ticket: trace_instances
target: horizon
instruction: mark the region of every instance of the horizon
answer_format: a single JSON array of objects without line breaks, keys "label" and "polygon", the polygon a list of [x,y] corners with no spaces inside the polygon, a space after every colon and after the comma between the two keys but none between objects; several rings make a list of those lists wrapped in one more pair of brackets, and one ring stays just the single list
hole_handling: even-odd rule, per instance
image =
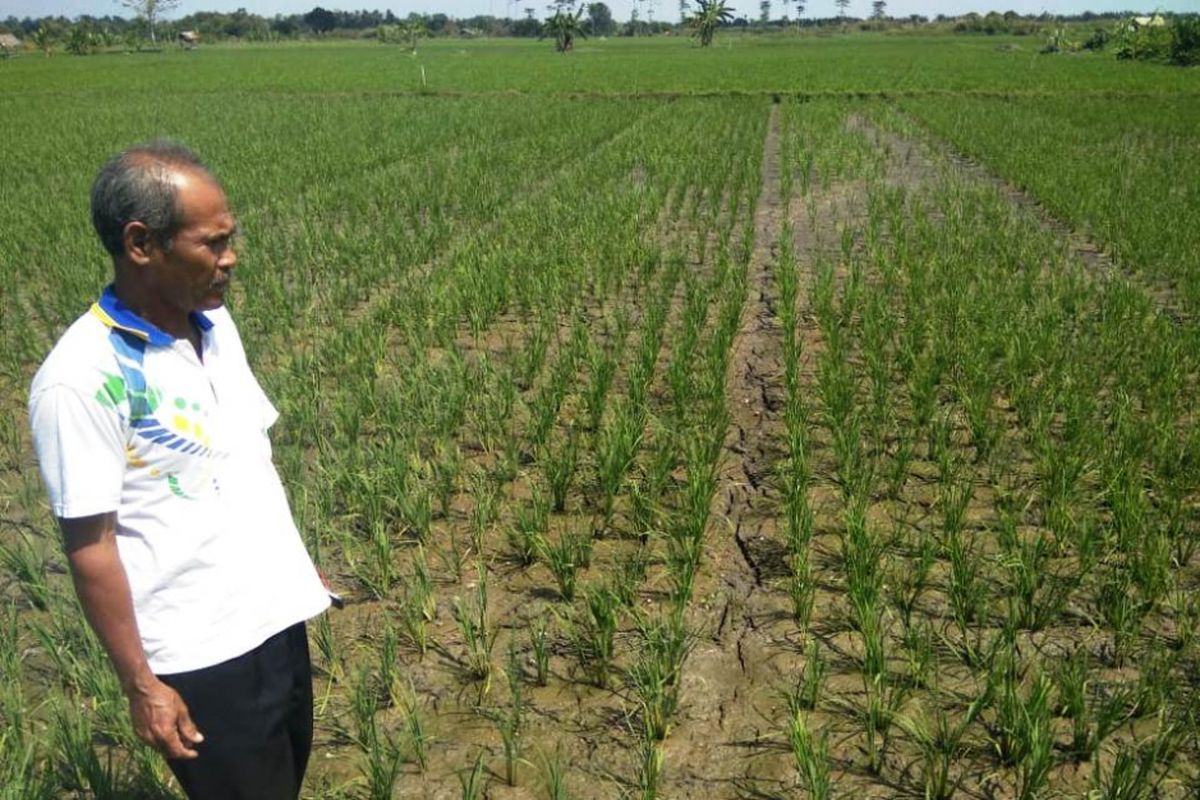
[{"label": "horizon", "polygon": [[[419,2],[389,3],[372,6],[359,0],[334,0],[330,2],[310,0],[183,0],[177,8],[162,15],[160,19],[167,21],[202,12],[231,13],[243,7],[249,13],[269,18],[278,15],[304,14],[318,6],[334,11],[390,11],[401,19],[411,13],[429,15],[441,13],[457,19],[484,15],[514,19],[526,17],[526,8],[533,8],[536,18],[546,17],[546,1],[534,5],[525,0],[454,0],[435,6]],[[1025,16],[1047,14],[1069,16],[1091,13],[1141,12],[1194,13],[1200,10],[1200,0],[1176,0],[1156,3],[1153,7],[1137,8],[1122,0],[1080,3],[1070,1],[1020,0],[973,3],[966,0],[896,0],[887,4],[887,16],[903,19],[916,14],[932,19],[939,15],[954,17],[973,12],[981,14],[1012,11]],[[0,5],[0,18],[107,16],[136,17],[118,1],[72,0],[5,0]],[[641,0],[637,3],[640,19],[671,22],[679,21],[679,0]],[[839,15],[833,0],[811,0],[806,3],[804,18],[832,18]],[[759,0],[734,0],[732,6],[738,16],[753,20],[759,16]],[[630,0],[605,0],[616,20],[629,20],[635,3]],[[771,19],[794,18],[795,3],[772,0]],[[870,16],[871,0],[853,0],[846,16],[860,19]]]}]

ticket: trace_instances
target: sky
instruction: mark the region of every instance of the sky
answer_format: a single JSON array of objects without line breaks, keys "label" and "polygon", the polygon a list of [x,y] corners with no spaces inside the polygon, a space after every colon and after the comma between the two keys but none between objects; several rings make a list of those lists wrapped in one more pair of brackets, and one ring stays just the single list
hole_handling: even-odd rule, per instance
[{"label": "sky", "polygon": [[[460,18],[483,14],[498,16],[523,16],[525,7],[537,7],[537,16],[544,16],[547,0],[385,0],[182,0],[176,10],[165,15],[166,20],[197,11],[233,11],[240,7],[265,16],[306,12],[317,5],[331,9],[355,10],[360,9],[389,10],[402,17],[412,12],[441,13]],[[1094,12],[1127,10],[1185,12],[1200,12],[1200,0],[1042,0],[888,0],[887,13],[898,18],[918,13],[932,18],[936,14],[956,15],[974,11],[981,13],[1012,10],[1022,14],[1075,14],[1090,10]],[[84,14],[129,16],[129,12],[116,0],[0,0],[0,18],[53,15],[75,17]],[[643,17],[673,21],[679,18],[679,0],[640,0]],[[832,17],[838,15],[833,0],[807,0],[805,16]],[[760,0],[730,0],[730,4],[740,15],[757,19]],[[605,0],[618,20],[629,19],[633,0]],[[865,18],[870,12],[871,0],[852,0],[848,14]],[[783,16],[785,0],[773,0],[772,17]]]}]

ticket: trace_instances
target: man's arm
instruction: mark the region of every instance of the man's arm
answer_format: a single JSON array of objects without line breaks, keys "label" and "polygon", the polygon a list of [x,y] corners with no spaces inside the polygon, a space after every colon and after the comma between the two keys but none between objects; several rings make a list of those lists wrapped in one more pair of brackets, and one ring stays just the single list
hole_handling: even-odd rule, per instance
[{"label": "man's arm", "polygon": [[158,680],[149,668],[140,640],[127,576],[119,558],[115,533],[115,513],[59,520],[65,539],[67,557],[77,594],[86,618],[107,652],[129,703],[134,730],[138,737],[170,758],[194,758],[199,754],[191,747],[204,739],[192,721],[185,703],[175,690]]}]

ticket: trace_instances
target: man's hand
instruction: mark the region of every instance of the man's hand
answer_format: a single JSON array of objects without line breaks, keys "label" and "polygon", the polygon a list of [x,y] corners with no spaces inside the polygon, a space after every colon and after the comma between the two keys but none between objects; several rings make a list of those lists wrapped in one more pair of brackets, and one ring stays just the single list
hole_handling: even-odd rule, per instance
[{"label": "man's hand", "polygon": [[144,687],[131,690],[128,695],[134,732],[143,741],[170,759],[193,759],[199,755],[191,746],[203,742],[204,738],[191,719],[187,706],[176,691],[155,678]]},{"label": "man's hand", "polygon": [[128,581],[120,559],[115,537],[115,512],[81,518],[60,519],[69,564],[78,596],[85,615],[107,652],[129,702],[133,728],[139,738],[169,758],[190,759],[199,755],[192,747],[204,740],[191,719],[187,706],[177,692],[154,676],[145,657],[137,627]]}]

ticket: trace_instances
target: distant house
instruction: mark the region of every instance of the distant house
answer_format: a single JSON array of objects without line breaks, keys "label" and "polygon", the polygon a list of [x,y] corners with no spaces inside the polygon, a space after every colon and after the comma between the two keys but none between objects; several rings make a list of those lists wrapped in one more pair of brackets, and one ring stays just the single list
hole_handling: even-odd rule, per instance
[{"label": "distant house", "polygon": [[179,32],[177,39],[181,47],[191,49],[197,46],[199,42],[199,34],[195,31],[189,31],[191,30]]},{"label": "distant house", "polygon": [[20,49],[22,45],[22,41],[14,35],[6,33],[0,33],[0,51],[7,53]]},{"label": "distant house", "polygon": [[1163,27],[1166,23],[1162,15],[1157,13],[1151,16],[1135,16],[1130,19],[1131,26],[1135,29],[1150,27]]}]

